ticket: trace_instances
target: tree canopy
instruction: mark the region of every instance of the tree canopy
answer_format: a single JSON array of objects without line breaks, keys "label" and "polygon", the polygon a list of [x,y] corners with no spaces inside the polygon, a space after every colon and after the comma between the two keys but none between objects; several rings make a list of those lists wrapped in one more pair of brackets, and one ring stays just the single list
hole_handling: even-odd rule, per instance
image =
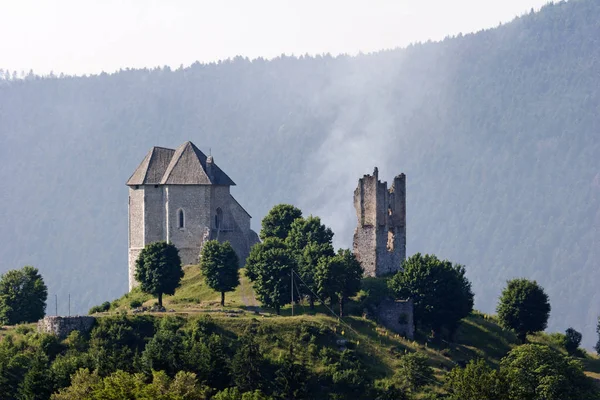
[{"label": "tree canopy", "polygon": [[314,295],[319,289],[316,283],[315,275],[319,262],[324,261],[336,255],[332,244],[333,232],[329,227],[322,223],[320,218],[312,215],[306,218],[297,218],[291,225],[289,234],[286,240],[287,245],[296,259],[297,265],[297,272],[301,278],[304,284],[300,288],[303,294],[309,297],[310,304],[310,308],[313,309],[315,300]]},{"label": "tree canopy", "polygon": [[512,350],[501,360],[500,369],[508,388],[507,400],[588,400],[597,399],[597,394],[589,380],[583,372],[582,364],[577,360],[571,359],[546,346],[535,344],[525,344]]},{"label": "tree canopy", "polygon": [[31,266],[26,266],[19,270],[11,270],[7,272],[0,277],[0,324],[14,324],[26,322],[35,322],[44,317],[47,297],[47,288],[42,277],[37,269]]},{"label": "tree canopy", "polygon": [[200,268],[209,287],[221,293],[221,306],[225,305],[225,293],[234,290],[239,284],[239,259],[233,248],[229,242],[220,243],[214,239],[205,243],[202,249],[200,259]]},{"label": "tree canopy", "polygon": [[404,299],[411,298],[414,304],[414,317],[415,323],[422,328],[430,328],[436,336],[444,328],[451,338],[456,329],[458,322],[472,311],[474,298],[471,288],[471,284],[465,275],[465,267],[459,264],[454,265],[448,260],[440,260],[434,255],[423,255],[417,253],[406,260],[402,265],[402,269],[389,280],[388,285],[395,293],[396,297]]},{"label": "tree canopy", "polygon": [[501,375],[500,371],[492,369],[482,358],[477,360],[470,360],[464,368],[456,367],[448,374],[445,384],[446,388],[450,394],[450,399],[455,400],[507,400],[507,391],[506,384]]},{"label": "tree canopy", "polygon": [[263,305],[274,308],[279,315],[280,308],[291,301],[291,277],[292,271],[296,266],[296,259],[283,241],[274,237],[266,239],[264,242],[254,245],[246,262],[246,274],[252,282],[257,297]]},{"label": "tree canopy", "polygon": [[139,282],[141,290],[147,293],[157,296],[159,305],[162,306],[162,294],[174,294],[176,288],[180,286],[180,281],[184,274],[177,248],[173,244],[162,241],[148,244],[140,253],[136,261],[135,279]]},{"label": "tree canopy", "polygon": [[516,332],[521,341],[525,341],[527,334],[544,330],[546,328],[551,308],[548,297],[541,286],[536,281],[532,281],[525,279],[513,279],[508,282],[505,288],[502,292],[497,308],[498,317],[502,325]]},{"label": "tree canopy", "polygon": [[321,222],[319,217],[312,215],[306,218],[300,218],[296,219],[292,222],[286,242],[294,252],[301,252],[309,243],[326,244],[331,244],[334,234],[332,230]]},{"label": "tree canopy", "polygon": [[339,305],[339,315],[344,316],[343,307],[344,303],[348,298],[357,294],[361,286],[361,281],[364,272],[362,267],[352,252],[347,249],[340,249],[337,255],[330,257],[324,257],[320,258],[314,275],[315,285],[320,296],[324,299],[329,299],[332,303],[337,301]]},{"label": "tree canopy", "polygon": [[293,205],[287,204],[278,204],[272,208],[263,219],[262,222],[260,234],[260,238],[263,240],[270,237],[275,237],[284,240],[287,238],[293,222],[298,218],[302,218],[302,211]]}]

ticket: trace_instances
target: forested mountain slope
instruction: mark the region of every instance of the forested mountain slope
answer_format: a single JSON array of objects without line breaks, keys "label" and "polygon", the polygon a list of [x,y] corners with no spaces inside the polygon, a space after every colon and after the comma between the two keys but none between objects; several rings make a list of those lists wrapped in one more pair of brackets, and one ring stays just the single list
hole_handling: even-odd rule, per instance
[{"label": "forested mountain slope", "polygon": [[118,296],[127,290],[127,179],[152,145],[174,147],[190,139],[207,153],[210,148],[217,164],[239,185],[232,192],[254,218],[254,228],[272,205],[287,201],[323,218],[336,232],[337,245],[350,246],[355,220],[351,194],[359,177],[377,167],[386,180],[403,171],[407,174],[408,253],[427,252],[465,264],[476,295],[476,308],[491,313],[506,279],[520,276],[539,280],[550,296],[553,309],[549,328],[562,331],[570,325],[584,332],[584,345],[595,343],[595,325],[600,306],[600,138],[600,1],[576,0],[549,6],[492,30],[402,49],[352,57],[282,57],[269,61],[238,58],[216,64],[197,64],[181,69],[127,70],[108,75],[0,81],[0,222],[0,271],[32,264],[44,274],[52,295],[59,295],[59,313],[66,313],[67,293],[71,293],[73,310],[83,312],[92,304]]}]

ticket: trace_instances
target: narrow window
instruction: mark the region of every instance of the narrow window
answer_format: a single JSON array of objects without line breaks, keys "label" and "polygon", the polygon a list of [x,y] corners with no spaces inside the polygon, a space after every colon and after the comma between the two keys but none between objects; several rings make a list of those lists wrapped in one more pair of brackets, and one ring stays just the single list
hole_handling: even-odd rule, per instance
[{"label": "narrow window", "polygon": [[178,227],[180,228],[184,228],[185,225],[184,214],[183,210],[179,210],[178,213],[178,223],[179,221]]},{"label": "narrow window", "polygon": [[222,227],[223,213],[221,208],[217,208],[215,218],[215,225],[216,229],[220,229]]},{"label": "narrow window", "polygon": [[393,252],[394,250],[395,234],[393,229],[389,229],[388,234],[387,247],[387,251],[389,252]]}]

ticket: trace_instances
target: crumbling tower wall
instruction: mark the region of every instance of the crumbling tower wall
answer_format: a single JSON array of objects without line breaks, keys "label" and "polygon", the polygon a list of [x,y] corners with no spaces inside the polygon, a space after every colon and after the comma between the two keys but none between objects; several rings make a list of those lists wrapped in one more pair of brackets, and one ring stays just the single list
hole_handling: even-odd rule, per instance
[{"label": "crumbling tower wall", "polygon": [[364,269],[366,276],[380,277],[398,271],[406,257],[406,179],[404,173],[396,176],[390,189],[387,188],[387,182],[381,182],[378,177],[378,171],[376,167],[372,175],[364,175],[359,181],[358,186],[354,193],[354,204],[358,221],[357,227],[355,230],[353,244],[354,253]]}]

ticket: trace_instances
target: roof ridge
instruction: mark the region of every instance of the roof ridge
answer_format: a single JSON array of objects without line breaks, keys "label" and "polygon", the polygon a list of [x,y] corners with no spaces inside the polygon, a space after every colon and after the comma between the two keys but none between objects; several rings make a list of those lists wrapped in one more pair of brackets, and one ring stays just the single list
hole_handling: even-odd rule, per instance
[{"label": "roof ridge", "polygon": [[146,182],[150,168],[151,163],[153,158],[155,154],[155,147],[153,147],[150,151],[148,162],[148,165],[146,169],[144,175],[142,179],[142,182]]}]

